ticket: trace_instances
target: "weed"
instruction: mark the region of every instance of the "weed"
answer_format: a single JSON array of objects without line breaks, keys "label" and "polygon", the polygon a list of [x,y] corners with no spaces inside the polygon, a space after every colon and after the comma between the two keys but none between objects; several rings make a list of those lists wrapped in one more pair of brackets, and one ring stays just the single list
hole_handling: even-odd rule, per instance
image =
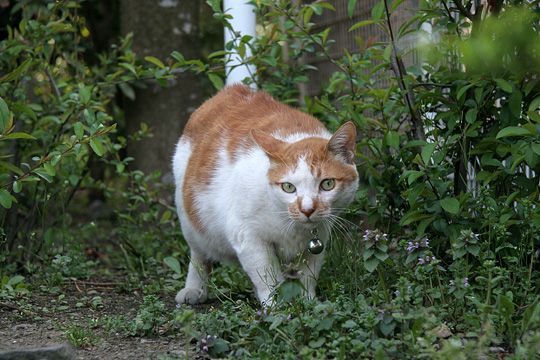
[{"label": "weed", "polygon": [[75,326],[70,326],[65,330],[65,334],[69,342],[76,347],[81,348],[87,348],[97,344],[100,340],[99,336],[95,333],[93,329],[89,327]]}]

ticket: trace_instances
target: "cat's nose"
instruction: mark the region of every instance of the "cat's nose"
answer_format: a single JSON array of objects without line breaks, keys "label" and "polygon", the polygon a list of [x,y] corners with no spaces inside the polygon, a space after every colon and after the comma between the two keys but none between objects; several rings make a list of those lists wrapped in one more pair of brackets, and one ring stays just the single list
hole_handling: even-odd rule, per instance
[{"label": "cat's nose", "polygon": [[300,210],[305,216],[309,218],[314,212],[315,210],[314,208],[310,208],[304,209],[305,208],[300,208]]}]

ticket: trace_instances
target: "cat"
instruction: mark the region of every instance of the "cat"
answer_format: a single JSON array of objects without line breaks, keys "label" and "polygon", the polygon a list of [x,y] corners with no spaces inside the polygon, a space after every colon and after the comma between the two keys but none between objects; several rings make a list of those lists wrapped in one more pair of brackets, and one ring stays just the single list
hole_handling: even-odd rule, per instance
[{"label": "cat", "polygon": [[191,116],[177,145],[173,159],[173,170],[176,188],[175,200],[183,234],[190,248],[190,261],[185,287],[176,294],[176,303],[196,304],[206,302],[208,293],[207,283],[213,262],[238,261],[253,283],[259,301],[264,305],[272,305],[275,287],[284,280],[280,263],[287,264],[300,255],[299,277],[308,298],[314,298],[316,283],[324,259],[324,250],[320,255],[310,254],[306,249],[315,229],[323,244],[328,241],[332,225],[338,213],[351,203],[358,187],[358,173],[355,165],[356,129],[352,122],[346,122],[332,135],[318,119],[275,100],[266,92],[254,91],[243,85],[233,85],[225,88],[198,108]]}]

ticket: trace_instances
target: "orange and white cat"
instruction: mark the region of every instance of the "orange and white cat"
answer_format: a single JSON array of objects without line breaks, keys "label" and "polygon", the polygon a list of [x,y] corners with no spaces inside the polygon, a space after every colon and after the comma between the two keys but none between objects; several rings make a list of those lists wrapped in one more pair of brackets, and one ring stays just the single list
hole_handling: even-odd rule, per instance
[{"label": "orange and white cat", "polygon": [[183,234],[190,247],[191,255],[185,287],[176,295],[176,302],[194,304],[207,300],[207,282],[212,263],[218,261],[238,261],[253,283],[259,300],[264,304],[272,303],[273,290],[283,279],[281,264],[290,262],[298,256],[302,256],[299,272],[308,297],[314,298],[316,283],[323,261],[324,254],[314,255],[305,250],[315,228],[324,244],[328,241],[330,230],[337,213],[352,202],[358,186],[358,174],[354,163],[356,130],[351,122],[344,123],[333,135],[315,118],[276,101],[265,92],[255,92],[242,85],[235,85],[224,89],[197,109],[190,118],[178,143],[173,160],[176,190],[175,199]]}]

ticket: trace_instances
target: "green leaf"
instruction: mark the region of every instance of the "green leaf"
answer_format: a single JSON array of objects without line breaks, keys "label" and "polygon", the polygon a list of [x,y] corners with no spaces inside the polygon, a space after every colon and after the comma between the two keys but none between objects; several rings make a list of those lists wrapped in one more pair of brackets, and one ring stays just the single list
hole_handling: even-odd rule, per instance
[{"label": "green leaf", "polygon": [[[53,180],[52,179],[50,175],[42,168],[37,168],[39,169],[35,169],[33,172],[41,178],[48,182],[48,183],[52,183]],[[25,182],[27,179],[29,178],[25,178]]]},{"label": "green leaf", "polygon": [[80,141],[84,136],[84,128],[81,122],[78,122],[74,124],[74,131],[76,136]]},{"label": "green leaf", "polygon": [[421,156],[422,160],[426,166],[428,164],[435,149],[436,145],[435,143],[428,143],[422,147]]},{"label": "green leaf", "polygon": [[20,132],[15,132],[2,137],[0,137],[0,139],[21,139],[36,140],[36,138],[29,134]]},{"label": "green leaf", "polygon": [[505,80],[500,78],[496,78],[498,79],[495,79],[496,84],[504,91],[508,93],[511,93],[513,88],[512,85],[512,84]]},{"label": "green leaf", "polygon": [[208,55],[208,59],[211,59],[217,57],[221,57],[228,54],[229,52],[225,50],[220,50],[218,51],[212,52],[212,53]]},{"label": "green leaf", "polygon": [[371,273],[372,272],[376,269],[380,262],[376,257],[373,257],[368,260],[364,262],[364,266],[367,271]]},{"label": "green leaf", "polygon": [[319,348],[325,343],[325,339],[324,336],[321,336],[319,339],[315,340],[311,340],[309,343],[309,347],[312,348]]},{"label": "green leaf", "polygon": [[22,189],[22,182],[18,181],[14,181],[12,186],[14,194],[15,193],[20,193]]},{"label": "green leaf", "polygon": [[457,92],[456,96],[457,100],[460,100],[461,98],[466,92],[469,89],[473,86],[475,85],[473,84],[469,84],[460,88]]},{"label": "green leaf", "polygon": [[79,87],[79,94],[80,102],[83,104],[87,104],[90,102],[92,90],[93,89],[89,86],[84,85],[86,84],[79,84],[78,89]]},{"label": "green leaf", "polygon": [[32,59],[27,59],[19,66],[16,69],[0,78],[0,83],[7,82],[8,82],[15,79],[21,75],[23,75],[31,65]]},{"label": "green leaf", "polygon": [[223,80],[222,79],[219,75],[212,73],[208,73],[208,77],[214,86],[217,90],[221,90],[223,88],[224,84]]},{"label": "green leaf", "polygon": [[22,176],[24,173],[21,169],[14,165],[8,162],[2,161],[0,161],[0,168],[3,168],[8,170],[20,176]]},{"label": "green leaf", "polygon": [[455,215],[459,213],[460,207],[459,201],[455,198],[451,197],[448,197],[441,200],[440,199],[440,204],[443,209],[447,212]]},{"label": "green leaf", "polygon": [[100,157],[104,155],[105,151],[105,149],[103,145],[100,140],[96,138],[92,138],[89,143],[94,152]]},{"label": "green leaf", "polygon": [[0,189],[0,205],[5,208],[8,209],[12,208],[11,207],[13,202],[17,200],[5,189]]},{"label": "green leaf", "polygon": [[398,148],[399,150],[400,138],[399,134],[395,131],[389,130],[385,136],[385,140],[388,145],[389,146],[397,150]]},{"label": "green leaf", "polygon": [[411,224],[411,223],[419,221],[423,219],[431,217],[431,215],[430,214],[426,214],[423,209],[419,209],[421,210],[413,210],[406,212],[400,221],[400,225],[405,226]]},{"label": "green leaf", "polygon": [[516,126],[511,126],[504,128],[499,131],[496,136],[496,140],[504,137],[521,136],[528,136],[533,135],[530,131],[525,128]]},{"label": "green leaf", "polygon": [[20,283],[25,279],[24,276],[20,275],[17,275],[13,276],[9,279],[8,284],[12,286],[15,286]]},{"label": "green leaf", "polygon": [[10,112],[8,107],[5,101],[0,96],[0,134],[5,132],[4,131],[8,129],[8,125]]},{"label": "green leaf", "polygon": [[469,109],[466,114],[465,117],[466,122],[470,124],[474,123],[476,121],[478,110],[475,108],[471,109]]},{"label": "green leaf", "polygon": [[392,13],[399,7],[404,0],[395,0],[392,4],[391,9],[390,9]]},{"label": "green leaf", "polygon": [[540,106],[540,95],[533,100],[531,102],[528,109],[530,111],[536,111]]},{"label": "green leaf", "polygon": [[136,76],[137,76],[137,72],[134,66],[135,65],[133,65],[129,63],[121,63],[118,65],[128,70]]},{"label": "green leaf", "polygon": [[381,0],[373,7],[371,12],[373,21],[374,20],[380,20],[384,12],[384,0]]},{"label": "green leaf", "polygon": [[474,256],[478,256],[479,255],[480,247],[477,245],[468,245],[466,248],[469,253]]},{"label": "green leaf", "polygon": [[424,172],[422,171],[413,170],[409,170],[408,173],[407,181],[410,186],[415,180],[416,180],[424,175]]},{"label": "green leaf", "polygon": [[44,166],[44,169],[47,173],[49,176],[54,177],[56,175],[56,171],[54,166],[52,164],[48,163],[44,163],[43,168]]},{"label": "green leaf", "polygon": [[119,83],[118,85],[123,94],[129,99],[133,101],[135,100],[135,93],[132,87],[126,83]]},{"label": "green leaf", "polygon": [[372,20],[365,20],[356,23],[348,29],[349,32],[365,26],[370,25],[376,23],[376,21]]},{"label": "green leaf", "polygon": [[151,56],[147,56],[143,58],[145,59],[145,61],[149,62],[157,66],[162,69],[166,67],[165,66],[161,60],[155,57]]},{"label": "green leaf", "polygon": [[519,91],[514,91],[510,96],[508,103],[509,108],[512,114],[513,115],[517,118],[521,117],[522,103],[523,94]]},{"label": "green leaf", "polygon": [[348,0],[347,9],[347,13],[349,18],[351,18],[353,16],[355,8],[356,8],[357,0]]},{"label": "green leaf", "polygon": [[176,257],[168,256],[170,257],[165,257],[163,260],[166,265],[177,274],[181,274],[181,267],[179,262]]}]

